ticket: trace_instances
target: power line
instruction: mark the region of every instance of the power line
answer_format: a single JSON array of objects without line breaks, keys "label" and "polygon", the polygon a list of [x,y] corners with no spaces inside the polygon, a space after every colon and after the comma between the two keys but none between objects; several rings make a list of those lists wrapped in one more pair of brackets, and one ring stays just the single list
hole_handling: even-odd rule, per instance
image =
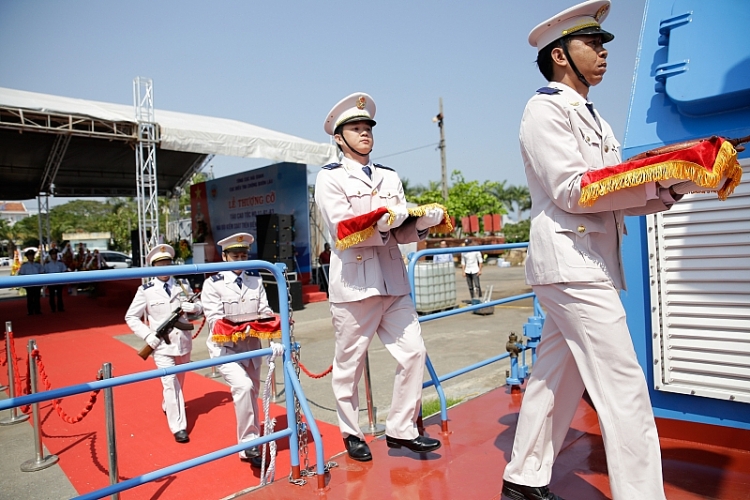
[{"label": "power line", "polygon": [[432,143],[427,145],[410,149],[408,150],[403,151],[382,156],[377,157],[376,159],[378,160],[389,157],[407,153],[410,152],[422,149],[439,145],[439,143]]}]

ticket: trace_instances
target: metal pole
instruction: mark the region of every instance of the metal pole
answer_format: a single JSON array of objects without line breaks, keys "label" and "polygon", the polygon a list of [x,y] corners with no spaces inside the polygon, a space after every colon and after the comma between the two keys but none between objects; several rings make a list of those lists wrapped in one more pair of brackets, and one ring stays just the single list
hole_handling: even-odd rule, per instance
[{"label": "metal pole", "polygon": [[[33,472],[47,468],[58,462],[58,457],[55,455],[44,456],[44,450],[41,439],[41,434],[39,414],[39,403],[33,403],[32,408],[35,449],[35,458],[22,463],[20,467],[21,471],[26,472]],[[28,351],[30,368],[29,370],[30,376],[31,394],[37,393],[37,376],[36,357],[32,354],[36,347],[36,342],[32,338],[28,343],[27,349]]]},{"label": "metal pole", "polygon": [[[107,437],[109,472],[110,485],[115,485],[118,481],[118,469],[114,411],[113,390],[110,386],[109,388],[104,389],[105,413],[105,421]],[[103,379],[107,379],[112,378],[112,367],[111,363],[104,363],[102,366],[102,373]],[[110,497],[114,500],[119,500],[119,493],[115,493]]]},{"label": "metal pole", "polygon": [[210,378],[218,378],[222,375],[216,370],[216,366],[212,366],[211,368],[211,372],[207,375],[206,376]]},{"label": "metal pole", "polygon": [[439,113],[434,119],[438,124],[440,131],[440,140],[439,147],[441,154],[441,168],[442,190],[442,195],[444,200],[448,199],[447,169],[446,161],[444,129],[444,121],[442,97],[439,100]]},{"label": "metal pole", "polygon": [[[14,363],[15,361],[12,356],[11,342],[12,330],[12,321],[6,321],[6,333],[5,337],[6,341],[6,347],[9,387],[8,385],[9,395],[11,399],[15,397],[14,370]],[[28,420],[29,416],[23,413],[18,414],[18,408],[16,407],[10,409],[10,415],[7,419],[0,420],[0,425],[10,425],[26,421]]]},{"label": "metal pole", "polygon": [[377,409],[373,403],[370,376],[369,353],[366,353],[365,358],[365,364],[364,377],[366,397],[368,408],[368,428],[364,429],[362,433],[373,435],[379,435],[385,433],[385,426],[377,423]]}]

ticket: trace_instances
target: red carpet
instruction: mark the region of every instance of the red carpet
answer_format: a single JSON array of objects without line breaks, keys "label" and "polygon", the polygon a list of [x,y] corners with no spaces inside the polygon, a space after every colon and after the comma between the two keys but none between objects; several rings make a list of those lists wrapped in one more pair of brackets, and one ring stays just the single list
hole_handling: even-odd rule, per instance
[{"label": "red carpet", "polygon": [[[108,288],[105,300],[91,298],[85,295],[65,296],[66,313],[50,314],[46,299],[42,299],[43,316],[26,316],[25,299],[0,301],[0,320],[12,322],[21,375],[25,378],[26,346],[29,339],[35,339],[48,377],[54,388],[92,381],[104,362],[112,363],[114,376],[156,368],[152,360],[145,362],[139,358],[134,350],[113,337],[129,332],[123,318],[130,300],[112,300],[119,295]],[[161,384],[158,379],[114,388],[115,415],[120,481],[236,444],[235,416],[228,387],[214,380],[187,372],[184,390],[191,442],[187,444],[176,444],[160,407]],[[87,417],[77,424],[68,424],[59,417],[50,402],[40,405],[43,443],[51,453],[59,456],[59,464],[79,493],[92,491],[109,485],[103,397],[101,392],[96,404]],[[161,480],[134,488],[121,494],[122,499],[167,499],[178,498],[217,499],[259,484],[259,474],[233,455]],[[338,428],[318,421],[328,457],[344,450]],[[288,441],[279,441],[276,479],[285,481],[290,469]],[[63,399],[61,405],[69,416],[77,416],[89,399],[88,393]],[[271,412],[277,419],[276,429],[286,428],[285,407],[271,404]],[[0,383],[7,383],[7,369],[0,370]],[[314,447],[311,439],[310,456],[314,462]]]}]

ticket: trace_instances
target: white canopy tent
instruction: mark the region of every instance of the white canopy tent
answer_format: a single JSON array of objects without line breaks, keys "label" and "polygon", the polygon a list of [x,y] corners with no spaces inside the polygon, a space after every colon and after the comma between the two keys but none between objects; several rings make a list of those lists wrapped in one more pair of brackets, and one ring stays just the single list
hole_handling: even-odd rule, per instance
[{"label": "white canopy tent", "polygon": [[[59,196],[132,196],[136,195],[135,176],[135,162],[132,146],[137,141],[135,112],[133,106],[84,100],[5,88],[0,88],[0,173],[6,182],[0,184],[0,198],[13,200],[33,198],[40,192],[49,192],[50,183],[54,184],[54,193]],[[154,109],[154,118],[158,126],[157,155],[159,194],[164,194],[178,186],[202,165],[208,155],[220,155],[253,158],[265,158],[275,162],[292,162],[313,165],[323,165],[336,160],[336,149],[333,145],[320,143],[235,120]],[[64,149],[56,145],[61,136],[69,139]]]}]

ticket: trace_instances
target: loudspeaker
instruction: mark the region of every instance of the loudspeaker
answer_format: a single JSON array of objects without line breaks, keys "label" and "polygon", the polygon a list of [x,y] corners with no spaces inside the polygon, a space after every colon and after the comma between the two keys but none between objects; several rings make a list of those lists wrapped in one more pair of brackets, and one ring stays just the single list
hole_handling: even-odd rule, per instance
[{"label": "loudspeaker", "polygon": [[294,246],[290,243],[280,243],[276,245],[269,244],[259,249],[259,257],[263,260],[267,260],[271,262],[276,262],[280,259],[288,259],[294,257]]},{"label": "loudspeaker", "polygon": [[259,249],[269,245],[274,245],[280,242],[291,242],[294,238],[294,219],[292,215],[284,214],[266,214],[256,216],[256,238]]},{"label": "loudspeaker", "polygon": [[[291,293],[291,302],[290,306],[293,311],[304,309],[304,305],[302,301],[302,283],[299,281],[289,281],[289,289]],[[263,285],[265,289],[269,305],[275,312],[279,313],[278,286],[275,281],[263,281]]]}]

